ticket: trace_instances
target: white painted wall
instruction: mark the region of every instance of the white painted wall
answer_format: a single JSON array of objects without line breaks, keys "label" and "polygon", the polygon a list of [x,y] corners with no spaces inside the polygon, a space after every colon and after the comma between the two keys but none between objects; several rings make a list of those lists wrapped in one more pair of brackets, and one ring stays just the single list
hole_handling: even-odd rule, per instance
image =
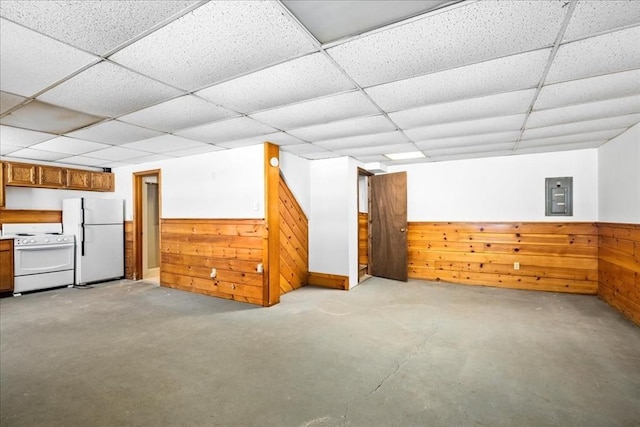
[{"label": "white painted wall", "polygon": [[132,220],[132,197],[133,173],[148,170],[161,169],[161,188],[162,218],[264,218],[264,145],[256,145],[194,156],[129,166],[114,169],[117,195],[126,201],[125,216],[127,220]]},{"label": "white painted wall", "polygon": [[6,209],[45,210],[62,210],[62,200],[73,198],[105,198],[109,199],[118,198],[114,193],[108,192],[100,192],[56,189],[34,188],[6,186],[5,188],[6,192],[5,197]]},{"label": "white painted wall", "polygon": [[640,223],[640,124],[637,124],[624,133],[602,146],[598,150],[599,179],[598,183],[599,205],[599,221],[606,222],[631,223]]},{"label": "white painted wall", "polygon": [[345,157],[311,161],[311,214],[309,220],[309,270],[315,272],[343,275],[349,275],[350,287],[357,286],[357,163],[353,159]]},{"label": "white painted wall", "polygon": [[310,188],[311,178],[311,161],[286,152],[280,151],[280,169],[288,186],[296,198],[302,209],[308,218],[310,217],[311,207],[311,197]]},{"label": "white painted wall", "polygon": [[[408,183],[408,221],[598,221],[598,149],[572,151],[442,162],[395,166],[389,168],[389,172],[407,171]],[[545,177],[573,177],[574,195],[573,217],[545,217]]]}]

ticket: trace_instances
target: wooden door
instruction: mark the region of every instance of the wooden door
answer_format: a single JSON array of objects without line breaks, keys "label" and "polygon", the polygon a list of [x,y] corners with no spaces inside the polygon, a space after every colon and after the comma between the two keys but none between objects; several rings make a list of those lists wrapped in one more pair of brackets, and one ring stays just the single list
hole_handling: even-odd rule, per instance
[{"label": "wooden door", "polygon": [[369,260],[370,275],[403,281],[407,281],[407,183],[406,172],[379,175],[369,177],[370,195],[370,249]]}]

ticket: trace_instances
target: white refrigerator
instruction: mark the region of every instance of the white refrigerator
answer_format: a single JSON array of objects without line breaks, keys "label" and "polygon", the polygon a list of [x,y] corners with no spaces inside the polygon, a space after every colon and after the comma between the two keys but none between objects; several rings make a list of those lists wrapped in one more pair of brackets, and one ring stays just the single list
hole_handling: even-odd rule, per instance
[{"label": "white refrigerator", "polygon": [[63,200],[62,216],[64,233],[75,235],[76,247],[75,278],[74,285],[81,285],[124,277],[124,201],[119,199],[105,199],[75,198]]}]

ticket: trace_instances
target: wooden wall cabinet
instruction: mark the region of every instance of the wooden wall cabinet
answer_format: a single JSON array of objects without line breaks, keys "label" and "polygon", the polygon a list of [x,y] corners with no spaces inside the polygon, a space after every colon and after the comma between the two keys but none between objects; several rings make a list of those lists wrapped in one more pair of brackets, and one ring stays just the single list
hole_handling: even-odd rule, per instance
[{"label": "wooden wall cabinet", "polygon": [[90,190],[91,186],[91,172],[85,170],[67,169],[67,188],[71,189],[84,190]]},{"label": "wooden wall cabinet", "polygon": [[14,271],[13,248],[13,239],[8,239],[6,240],[0,240],[0,293],[8,293],[13,291],[14,287]]},{"label": "wooden wall cabinet", "polygon": [[91,190],[98,191],[114,191],[114,181],[112,173],[102,172],[91,172]]},{"label": "wooden wall cabinet", "polygon": [[101,172],[52,166],[36,165],[32,164],[9,162],[4,162],[4,174],[0,173],[4,178],[4,184],[0,179],[0,206],[4,205],[2,197],[4,193],[4,185],[14,186],[79,190],[109,192],[114,192],[114,174],[107,172]]},{"label": "wooden wall cabinet", "polygon": [[0,162],[0,208],[4,207],[5,205],[5,195],[4,174],[4,163]]},{"label": "wooden wall cabinet", "polygon": [[10,162],[5,164],[6,168],[6,185],[23,186],[38,186],[39,182],[39,171],[37,165],[17,163],[12,163]]},{"label": "wooden wall cabinet", "polygon": [[45,166],[38,166],[38,181],[41,186],[45,187],[62,188],[66,188],[67,177],[66,170],[62,168],[57,167]]}]

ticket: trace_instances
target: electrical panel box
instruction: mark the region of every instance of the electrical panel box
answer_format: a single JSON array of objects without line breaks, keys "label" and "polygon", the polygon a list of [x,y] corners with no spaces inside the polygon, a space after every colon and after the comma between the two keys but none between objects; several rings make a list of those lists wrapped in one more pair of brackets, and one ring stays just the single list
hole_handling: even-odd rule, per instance
[{"label": "electrical panel box", "polygon": [[572,196],[573,190],[573,177],[560,177],[556,178],[545,178],[546,202],[546,216],[573,216],[573,200]]}]

